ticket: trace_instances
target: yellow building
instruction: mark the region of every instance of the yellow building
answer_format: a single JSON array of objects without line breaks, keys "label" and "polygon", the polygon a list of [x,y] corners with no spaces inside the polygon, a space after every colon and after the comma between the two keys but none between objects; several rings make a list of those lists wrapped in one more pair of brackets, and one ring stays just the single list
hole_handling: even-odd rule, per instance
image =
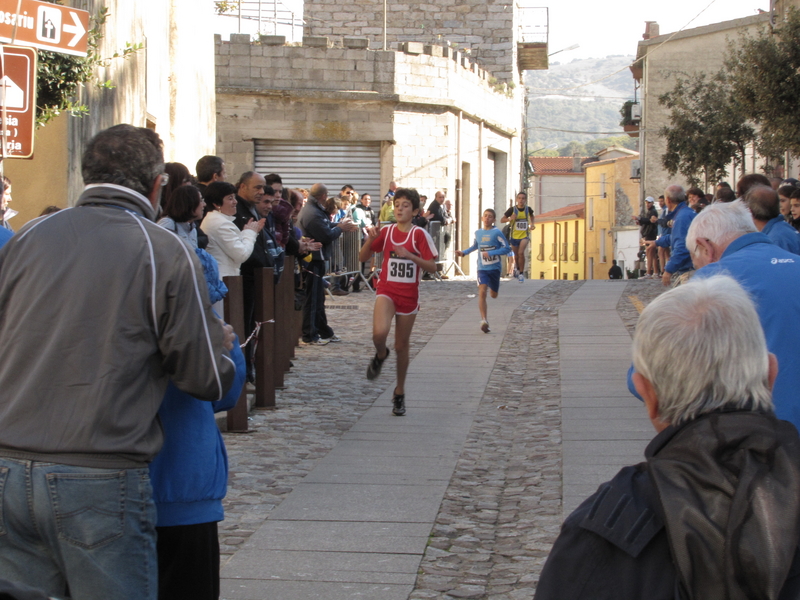
[{"label": "yellow building", "polygon": [[633,268],[639,248],[639,230],[632,217],[639,214],[640,197],[638,173],[638,153],[623,149],[611,148],[597,153],[601,161],[585,164],[586,196],[585,242],[586,254],[586,279],[607,279],[612,260],[616,260],[623,272]]},{"label": "yellow building", "polygon": [[530,266],[530,278],[574,280],[583,279],[585,271],[584,255],[585,251],[585,207],[583,202],[556,209],[536,216],[536,229],[532,232]]}]

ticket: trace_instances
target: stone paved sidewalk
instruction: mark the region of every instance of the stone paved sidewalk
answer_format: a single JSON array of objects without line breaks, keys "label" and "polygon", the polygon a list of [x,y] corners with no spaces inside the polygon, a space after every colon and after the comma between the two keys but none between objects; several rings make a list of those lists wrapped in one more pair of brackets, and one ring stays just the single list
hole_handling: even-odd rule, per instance
[{"label": "stone paved sidewalk", "polygon": [[560,380],[558,346],[558,307],[583,283],[557,281],[538,292],[516,310],[512,318],[515,328],[507,333],[465,447],[440,509],[411,599],[487,598],[494,600],[514,600],[533,597],[538,574],[561,525],[561,451]]}]

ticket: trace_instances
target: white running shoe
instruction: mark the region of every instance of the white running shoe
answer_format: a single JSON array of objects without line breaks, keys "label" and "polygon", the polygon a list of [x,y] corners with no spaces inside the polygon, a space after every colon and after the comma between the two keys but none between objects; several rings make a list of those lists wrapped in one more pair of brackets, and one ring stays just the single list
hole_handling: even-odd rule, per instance
[{"label": "white running shoe", "polygon": [[485,333],[489,333],[490,331],[489,325],[487,321],[483,320],[481,322],[480,329]]}]

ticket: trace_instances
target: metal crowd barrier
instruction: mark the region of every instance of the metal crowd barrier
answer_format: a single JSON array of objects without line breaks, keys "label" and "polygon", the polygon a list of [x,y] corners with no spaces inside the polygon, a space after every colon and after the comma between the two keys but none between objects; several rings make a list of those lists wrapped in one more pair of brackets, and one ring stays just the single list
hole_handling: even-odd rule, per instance
[{"label": "metal crowd barrier", "polygon": [[437,272],[433,274],[436,279],[440,279],[450,271],[451,267],[463,277],[464,273],[458,264],[454,261],[454,254],[450,250],[455,239],[455,223],[451,223],[444,225],[438,221],[432,221],[428,223],[428,231],[434,242],[438,252],[437,267]]},{"label": "metal crowd barrier", "polygon": [[[359,254],[362,243],[362,238],[361,229],[353,231],[347,231],[342,233],[332,244],[331,256],[328,261],[328,274],[324,277],[328,281],[335,277],[349,277],[360,278],[367,288],[374,291],[366,278],[361,271],[361,264],[359,260]],[[330,295],[330,288],[328,292]]]}]

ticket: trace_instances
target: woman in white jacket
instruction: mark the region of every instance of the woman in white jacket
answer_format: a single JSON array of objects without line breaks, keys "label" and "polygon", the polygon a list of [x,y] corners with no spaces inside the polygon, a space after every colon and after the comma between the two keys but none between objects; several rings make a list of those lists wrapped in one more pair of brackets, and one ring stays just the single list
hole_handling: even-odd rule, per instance
[{"label": "woman in white jacket", "polygon": [[240,272],[240,266],[251,254],[258,235],[263,228],[265,223],[264,219],[256,221],[251,219],[241,231],[233,224],[237,201],[235,197],[235,188],[232,184],[225,182],[213,182],[206,187],[205,196],[206,204],[210,210],[203,219],[201,227],[209,239],[207,250],[218,262],[220,277],[229,276],[238,276]]}]

